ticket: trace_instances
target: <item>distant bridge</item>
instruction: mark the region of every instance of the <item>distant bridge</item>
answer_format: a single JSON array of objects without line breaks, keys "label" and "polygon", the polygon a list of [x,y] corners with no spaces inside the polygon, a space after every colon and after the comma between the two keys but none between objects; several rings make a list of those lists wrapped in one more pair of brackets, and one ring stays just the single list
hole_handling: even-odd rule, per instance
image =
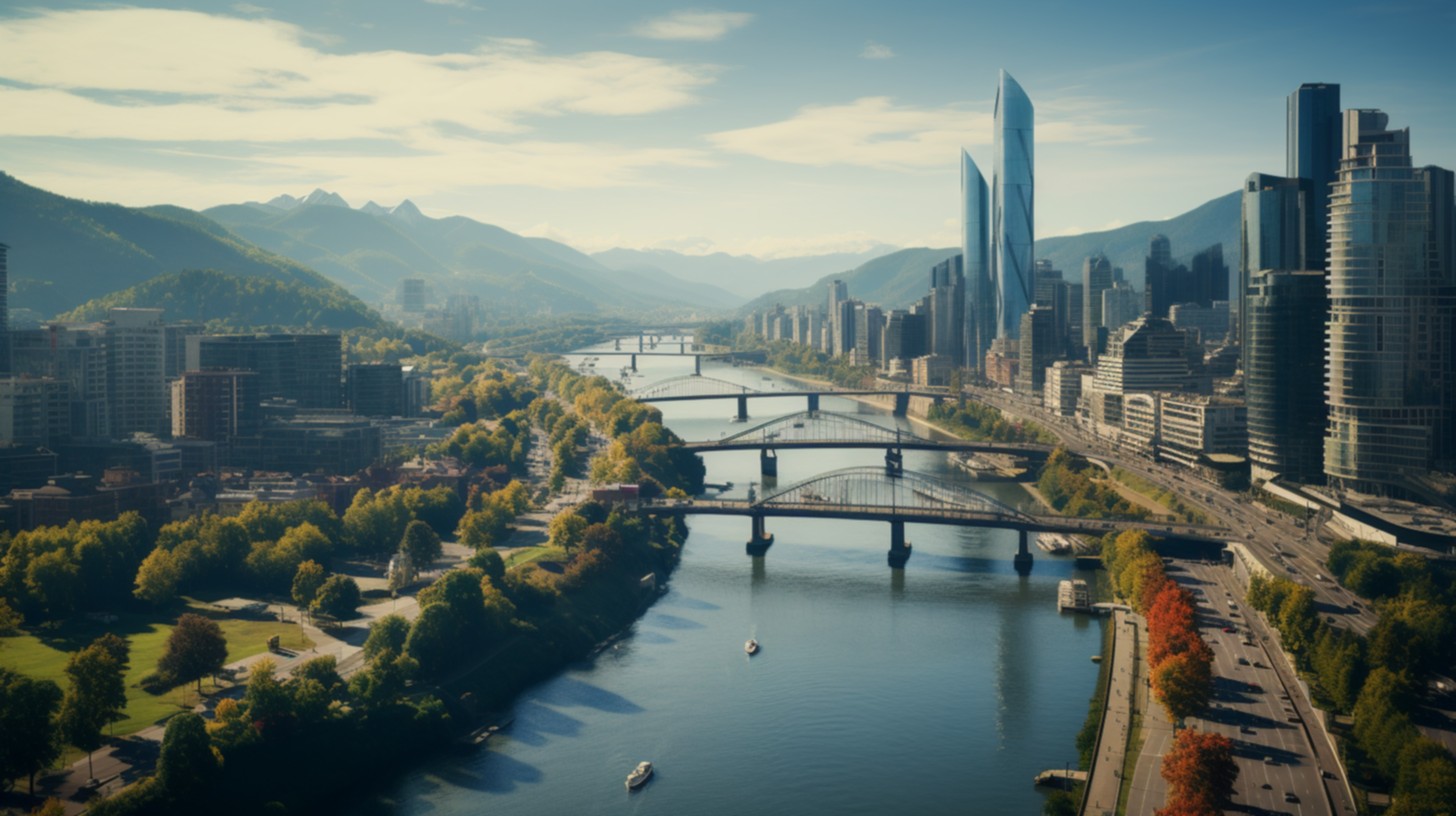
[{"label": "distant bridge", "polygon": [[1027,546],[1027,533],[1053,532],[1099,536],[1130,529],[1142,529],[1153,535],[1198,541],[1221,542],[1231,533],[1228,529],[1209,525],[1106,519],[1087,519],[1026,513],[970,488],[909,470],[897,478],[890,478],[877,467],[857,467],[828,472],[753,500],[667,499],[641,503],[640,510],[653,515],[729,515],[750,516],[753,534],[746,548],[750,555],[763,555],[774,541],[765,528],[766,517],[811,517],[890,522],[891,544],[887,559],[891,567],[902,568],[910,556],[910,545],[903,536],[906,522],[1018,530],[1021,535],[1015,561],[1018,570],[1029,571],[1033,558]]},{"label": "distant bridge", "polygon": [[714,350],[689,350],[690,342],[682,341],[675,344],[680,347],[678,351],[637,350],[596,350],[561,352],[557,356],[590,358],[612,356],[625,356],[629,358],[629,368],[633,371],[637,371],[637,361],[639,357],[691,357],[694,361],[694,376],[700,375],[703,358],[763,363],[766,359],[766,351],[734,351],[726,349]]},{"label": "distant bridge", "polygon": [[890,390],[868,389],[792,390],[761,391],[737,384],[705,377],[685,375],[664,380],[633,395],[639,402],[658,403],[731,398],[737,400],[736,422],[748,420],[747,400],[758,398],[805,397],[809,411],[818,411],[821,396],[878,396],[894,398],[894,416],[905,416],[908,412],[910,397],[930,398],[938,404],[950,396],[947,392],[927,389],[908,389]]},{"label": "distant bridge", "polygon": [[903,449],[991,453],[1043,460],[1051,454],[1053,448],[1048,445],[925,439],[896,429],[886,428],[853,415],[821,411],[806,411],[770,421],[718,440],[684,443],[683,448],[702,454],[718,451],[760,450],[761,475],[777,476],[776,451],[790,449],[886,449],[886,475],[896,476],[903,472]]}]

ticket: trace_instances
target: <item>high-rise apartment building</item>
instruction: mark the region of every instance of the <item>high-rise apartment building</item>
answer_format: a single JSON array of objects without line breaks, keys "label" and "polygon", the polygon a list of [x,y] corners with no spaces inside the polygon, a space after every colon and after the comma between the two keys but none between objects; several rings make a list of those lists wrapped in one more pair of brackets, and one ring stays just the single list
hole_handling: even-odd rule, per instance
[{"label": "high-rise apartment building", "polygon": [[[845,312],[842,305],[848,300],[848,285],[838,279],[828,283],[828,300],[827,309],[830,346],[828,353],[833,356],[847,353],[853,345],[853,330],[851,325],[847,334],[843,319]],[[849,313],[852,317],[852,308]]]},{"label": "high-rise apartment building", "polygon": [[70,439],[69,385],[66,381],[48,377],[42,378],[9,376],[0,378],[0,443],[16,444],[26,446],[52,447]]},{"label": "high-rise apartment building", "polygon": [[1247,301],[1254,277],[1264,270],[1298,270],[1322,267],[1309,265],[1312,259],[1307,249],[1307,222],[1312,217],[1310,180],[1253,173],[1246,179],[1241,196],[1241,255],[1237,285],[1238,322],[1234,337],[1241,343],[1249,343],[1247,321],[1251,306]]},{"label": "high-rise apartment building", "polygon": [[69,383],[71,436],[87,438],[108,438],[111,434],[109,388],[109,354],[106,325],[102,324],[67,324],[53,323],[34,330],[12,332],[12,368],[17,375],[55,378]]},{"label": "high-rise apartment building", "polygon": [[1307,83],[1302,85],[1287,99],[1286,162],[1286,177],[1308,180],[1310,198],[1304,221],[1305,264],[1298,266],[1266,266],[1261,268],[1300,269],[1327,269],[1327,234],[1330,198],[1333,183],[1337,180],[1341,156],[1342,127],[1339,84]]},{"label": "high-rise apartment building", "polygon": [[962,256],[957,255],[932,267],[930,274],[929,307],[931,354],[943,356],[958,366],[964,364],[966,319],[966,288],[962,265]]},{"label": "high-rise apartment building", "polygon": [[262,413],[257,387],[259,376],[255,371],[219,370],[187,371],[171,383],[172,418],[172,433],[174,437],[215,442],[224,450],[224,457],[235,437],[250,437],[258,435],[262,422]]},{"label": "high-rise apartment building", "polygon": [[1342,156],[1330,203],[1329,284],[1330,308],[1326,333],[1329,422],[1324,448],[1324,471],[1334,486],[1364,493],[1393,496],[1403,493],[1406,480],[1436,467],[1450,467],[1456,430],[1453,378],[1456,374],[1456,272],[1452,265],[1452,173],[1441,168],[1413,168],[1408,129],[1389,130],[1387,115],[1377,110],[1345,111]]},{"label": "high-rise apartment building", "polygon": [[990,211],[989,191],[984,176],[966,151],[961,152],[962,249],[963,267],[968,302],[966,306],[965,350],[966,364],[979,370],[984,366],[984,356],[995,336],[996,314],[995,288],[989,255],[990,249],[989,227]]},{"label": "high-rise apartment building", "polygon": [[855,364],[876,364],[883,361],[883,341],[885,322],[883,311],[879,307],[856,301],[854,318],[855,332]]},{"label": "high-rise apartment building", "polygon": [[111,434],[115,437],[127,437],[134,433],[164,435],[168,404],[165,379],[164,329],[161,321],[162,309],[111,308],[105,321],[108,356],[108,387]]},{"label": "high-rise apartment building", "polygon": [[281,398],[295,401],[302,408],[338,408],[341,402],[342,350],[340,337],[336,334],[261,334],[191,336],[187,340],[186,370],[225,369],[250,370],[259,373],[258,392],[261,399]]},{"label": "high-rise apartment building", "polygon": [[1326,275],[1320,270],[1293,271],[1273,269],[1254,274],[1246,298],[1247,338],[1243,348],[1251,476],[1260,482],[1277,476],[1297,482],[1323,482],[1323,443],[1327,419],[1322,368],[1314,363],[1324,356],[1324,326],[1327,310]]},{"label": "high-rise apartment building", "polygon": [[1087,349],[1087,359],[1094,362],[1101,351],[1102,339],[1107,333],[1098,331],[1107,327],[1103,318],[1103,292],[1111,288],[1113,284],[1112,267],[1106,256],[1099,254],[1085,259],[1083,267],[1083,300],[1082,341]]},{"label": "high-rise apartment building", "polygon": [[1016,383],[1016,390],[1026,394],[1040,393],[1043,388],[1047,369],[1055,361],[1063,358],[1065,348],[1058,330],[1055,311],[1049,307],[1034,305],[1023,315],[1018,344],[1019,360]]},{"label": "high-rise apartment building", "polygon": [[1034,108],[1024,90],[1006,71],[1002,70],[995,104],[994,163],[991,190],[990,257],[997,309],[997,336],[1015,340],[1019,334],[1021,316],[1029,309],[1034,293],[1033,245],[1034,235]]}]

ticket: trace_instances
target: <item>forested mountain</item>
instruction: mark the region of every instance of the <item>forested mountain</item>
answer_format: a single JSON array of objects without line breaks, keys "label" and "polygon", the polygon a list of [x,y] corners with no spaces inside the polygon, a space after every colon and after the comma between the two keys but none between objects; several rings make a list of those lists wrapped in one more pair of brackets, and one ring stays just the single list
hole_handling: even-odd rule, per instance
[{"label": "forested mountain", "polygon": [[478,295],[489,304],[520,312],[564,312],[666,308],[727,309],[743,300],[709,283],[684,281],[664,272],[618,272],[569,247],[548,239],[527,237],[461,216],[430,218],[408,200],[389,210],[372,202],[353,210],[338,195],[318,190],[303,199],[283,195],[265,204],[255,203],[214,207],[204,213],[245,239],[316,269],[371,302],[392,298],[401,278],[416,277],[427,279],[439,295],[457,292]]},{"label": "forested mountain", "polygon": [[595,260],[613,269],[637,271],[641,273],[664,273],[689,281],[714,284],[745,298],[753,298],[768,290],[806,286],[824,276],[853,269],[866,262],[896,250],[892,245],[878,245],[868,250],[774,259],[762,259],[748,255],[732,255],[720,252],[704,255],[690,255],[668,250],[641,250],[617,248],[592,254]]},{"label": "forested mountain", "polygon": [[[1240,196],[1237,191],[1210,201],[1186,213],[1167,220],[1141,222],[1111,230],[1037,240],[1034,257],[1051,260],[1068,280],[1080,281],[1083,260],[1092,253],[1104,252],[1115,266],[1123,266],[1128,280],[1141,289],[1149,238],[1159,233],[1169,237],[1175,258],[1183,260],[1217,242],[1223,245],[1224,258],[1233,275],[1239,259]],[[885,255],[838,274],[828,274],[806,288],[782,289],[763,294],[741,308],[744,313],[775,305],[821,305],[827,302],[827,283],[837,279],[847,282],[850,297],[890,308],[907,308],[928,293],[929,267],[961,251],[957,247],[938,249],[907,249]]]},{"label": "forested mountain", "polygon": [[335,288],[326,278],[292,260],[269,253],[238,239],[218,224],[194,212],[172,206],[137,208],[66,198],[23,183],[0,172],[0,241],[9,245],[8,266],[12,291],[10,309],[45,319],[89,301],[161,275],[191,268],[209,268],[237,275],[328,289]]}]

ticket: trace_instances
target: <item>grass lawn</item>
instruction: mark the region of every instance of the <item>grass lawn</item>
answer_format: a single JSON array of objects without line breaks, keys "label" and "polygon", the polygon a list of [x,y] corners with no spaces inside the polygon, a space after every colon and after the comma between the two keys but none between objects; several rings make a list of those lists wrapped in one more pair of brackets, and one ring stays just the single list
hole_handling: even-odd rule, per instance
[{"label": "grass lawn", "polygon": [[539,546],[535,547],[523,547],[511,551],[504,560],[507,569],[513,569],[540,560],[551,560],[564,562],[568,560],[565,550],[558,547]]},{"label": "grass lawn", "polygon": [[1169,511],[1178,519],[1192,523],[1206,523],[1206,517],[1202,512],[1184,502],[1181,496],[1171,489],[1160,486],[1136,474],[1119,467],[1114,467],[1112,473],[1115,479],[1127,487]]},{"label": "grass lawn", "polygon": [[[197,701],[196,684],[189,684],[155,695],[141,689],[140,681],[155,670],[176,617],[184,611],[194,611],[217,620],[227,640],[229,663],[265,651],[270,635],[279,634],[283,646],[297,650],[310,648],[313,644],[296,624],[272,621],[224,618],[200,604],[189,601],[187,608],[149,614],[123,614],[110,624],[86,619],[73,620],[53,629],[27,630],[19,636],[0,638],[0,664],[33,677],[53,680],[64,688],[68,683],[64,671],[70,652],[77,651],[108,631],[128,639],[131,647],[130,665],[126,674],[127,702],[124,719],[115,724],[115,734],[119,736],[133,733],[194,705]],[[204,681],[204,690],[211,688],[211,681]]]}]

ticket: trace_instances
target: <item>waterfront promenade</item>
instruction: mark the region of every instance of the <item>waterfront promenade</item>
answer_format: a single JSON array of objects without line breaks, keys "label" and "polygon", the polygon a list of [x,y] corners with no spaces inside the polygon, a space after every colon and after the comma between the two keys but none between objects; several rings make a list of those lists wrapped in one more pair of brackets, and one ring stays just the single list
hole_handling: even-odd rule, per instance
[{"label": "waterfront promenade", "polygon": [[1086,816],[1110,816],[1115,813],[1120,791],[1133,714],[1134,697],[1141,679],[1138,667],[1139,634],[1144,628],[1138,615],[1120,610],[1115,612],[1112,623],[1113,631],[1112,664],[1109,668],[1110,681],[1082,812]]}]

